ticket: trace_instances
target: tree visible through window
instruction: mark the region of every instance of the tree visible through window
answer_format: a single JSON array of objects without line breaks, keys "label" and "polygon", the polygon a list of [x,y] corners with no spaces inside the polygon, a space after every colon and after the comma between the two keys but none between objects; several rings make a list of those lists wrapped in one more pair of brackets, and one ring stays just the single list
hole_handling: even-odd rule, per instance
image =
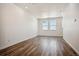
[{"label": "tree visible through window", "polygon": [[42,23],[42,29],[45,30],[56,30],[56,19],[51,19],[49,20],[43,20]]}]

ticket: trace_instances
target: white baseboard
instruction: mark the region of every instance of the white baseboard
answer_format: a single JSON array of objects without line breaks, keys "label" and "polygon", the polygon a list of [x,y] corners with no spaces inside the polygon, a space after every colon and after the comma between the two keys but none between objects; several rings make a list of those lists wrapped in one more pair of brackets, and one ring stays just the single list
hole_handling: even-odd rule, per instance
[{"label": "white baseboard", "polygon": [[70,45],[72,49],[79,55],[79,51],[74,47],[66,40],[64,39],[69,45],[69,47]]},{"label": "white baseboard", "polygon": [[26,39],[23,39],[11,44],[9,44],[5,46],[0,47],[0,51],[2,49],[4,49],[11,46],[19,43],[26,40],[33,38],[37,36],[37,34],[33,34],[35,35],[29,35],[31,36],[24,38]]}]

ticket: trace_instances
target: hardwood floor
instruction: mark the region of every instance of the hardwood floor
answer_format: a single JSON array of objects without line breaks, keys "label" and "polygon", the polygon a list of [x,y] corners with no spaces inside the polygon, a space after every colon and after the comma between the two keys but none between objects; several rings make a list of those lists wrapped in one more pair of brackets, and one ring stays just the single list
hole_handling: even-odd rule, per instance
[{"label": "hardwood floor", "polygon": [[77,56],[78,54],[64,41],[62,37],[49,37],[41,36],[37,36],[37,37],[27,40],[12,46],[2,50],[0,50],[0,55],[3,56]]}]

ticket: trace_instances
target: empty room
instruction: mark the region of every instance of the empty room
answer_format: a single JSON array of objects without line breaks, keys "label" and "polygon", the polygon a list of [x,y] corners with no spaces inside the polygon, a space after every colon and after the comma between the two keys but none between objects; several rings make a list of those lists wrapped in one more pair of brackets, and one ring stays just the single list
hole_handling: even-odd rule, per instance
[{"label": "empty room", "polygon": [[0,3],[0,56],[78,56],[79,54],[79,44],[78,46],[79,42],[79,4],[77,3]]}]

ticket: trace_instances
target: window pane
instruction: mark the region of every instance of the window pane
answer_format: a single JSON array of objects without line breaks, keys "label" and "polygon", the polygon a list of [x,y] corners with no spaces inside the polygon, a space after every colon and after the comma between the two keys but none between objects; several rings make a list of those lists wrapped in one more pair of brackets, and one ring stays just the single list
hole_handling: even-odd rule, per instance
[{"label": "window pane", "polygon": [[48,30],[48,20],[43,20],[42,23],[42,29],[44,30]]},{"label": "window pane", "polygon": [[52,25],[56,25],[56,20],[53,19],[49,21],[49,24]]},{"label": "window pane", "polygon": [[43,27],[45,25],[48,25],[48,20],[43,20],[42,23]]},{"label": "window pane", "polygon": [[56,26],[50,26],[50,30],[56,30]]},{"label": "window pane", "polygon": [[48,26],[44,26],[43,24],[42,29],[44,30],[48,30]]}]

